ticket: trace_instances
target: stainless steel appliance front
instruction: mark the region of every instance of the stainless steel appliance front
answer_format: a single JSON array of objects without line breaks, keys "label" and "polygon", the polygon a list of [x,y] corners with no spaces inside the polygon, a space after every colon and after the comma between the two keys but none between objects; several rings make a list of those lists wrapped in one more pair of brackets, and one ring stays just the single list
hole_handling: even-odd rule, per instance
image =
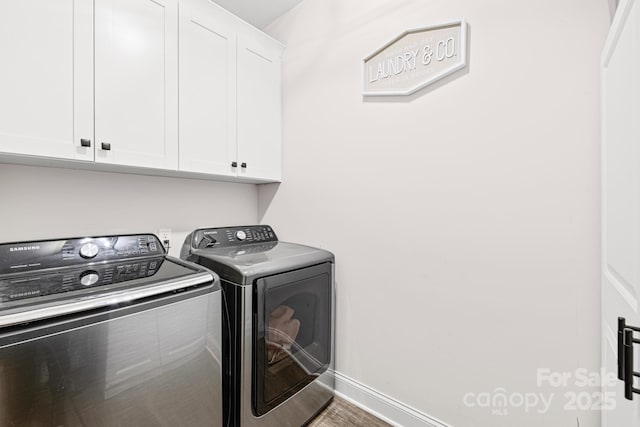
[{"label": "stainless steel appliance front", "polygon": [[167,256],[156,237],[151,235],[134,235],[60,240],[0,245],[0,426],[150,426],[219,427],[223,425],[222,384],[221,290],[218,277],[205,269]]},{"label": "stainless steel appliance front", "polygon": [[157,300],[109,311],[50,321],[23,328],[13,328],[0,334],[0,426],[142,426],[146,425],[197,426],[222,426],[221,365],[221,344],[214,331],[219,330],[221,316],[219,292],[212,293],[209,289],[198,289]]},{"label": "stainless steel appliance front", "polygon": [[229,338],[224,340],[224,393],[229,405],[225,407],[225,419],[231,426],[248,427],[298,427],[305,424],[330,403],[334,395],[334,318],[335,314],[334,255],[325,250],[279,241],[270,226],[249,226],[196,230],[187,237],[181,252],[181,258],[202,265],[220,274],[226,314],[223,331]]},{"label": "stainless steel appliance front", "polygon": [[[254,360],[254,308],[253,287],[249,286],[238,287],[242,311],[241,315],[243,319],[242,326],[237,332],[241,345],[239,361],[242,369],[236,370],[237,380],[240,385],[239,413],[240,419],[240,426],[245,427],[263,426],[267,427],[300,427],[309,421],[314,415],[318,413],[330,402],[334,395],[335,383],[334,345],[335,315],[333,302],[330,311],[331,345],[330,360],[325,370],[302,388],[289,395],[288,398],[262,415],[257,414],[254,407],[255,398],[252,394],[255,390],[254,378],[256,374]],[[222,281],[226,296],[229,284]],[[333,279],[334,271],[333,264],[330,271]],[[332,289],[332,299],[334,294]],[[334,282],[331,280],[332,287]]]}]

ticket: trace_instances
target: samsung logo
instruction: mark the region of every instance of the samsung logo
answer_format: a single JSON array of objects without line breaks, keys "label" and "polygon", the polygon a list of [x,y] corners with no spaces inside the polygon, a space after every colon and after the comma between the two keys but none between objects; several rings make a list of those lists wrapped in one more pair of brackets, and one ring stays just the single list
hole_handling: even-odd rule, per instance
[{"label": "samsung logo", "polygon": [[10,299],[22,298],[32,296],[41,294],[39,290],[32,290],[34,291],[29,291],[18,293],[12,294],[10,295]]},{"label": "samsung logo", "polygon": [[10,248],[10,252],[15,252],[28,251],[39,250],[41,246],[37,245],[32,245],[34,246],[24,246],[12,247]]}]

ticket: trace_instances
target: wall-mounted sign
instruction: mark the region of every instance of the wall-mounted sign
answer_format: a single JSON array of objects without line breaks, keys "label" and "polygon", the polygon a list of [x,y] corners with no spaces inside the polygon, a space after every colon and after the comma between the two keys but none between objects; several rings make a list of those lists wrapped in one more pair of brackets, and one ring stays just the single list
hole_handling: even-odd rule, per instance
[{"label": "wall-mounted sign", "polygon": [[363,60],[363,95],[368,96],[403,95],[409,95],[429,85],[466,66],[467,23],[462,19],[457,21],[406,31]]}]

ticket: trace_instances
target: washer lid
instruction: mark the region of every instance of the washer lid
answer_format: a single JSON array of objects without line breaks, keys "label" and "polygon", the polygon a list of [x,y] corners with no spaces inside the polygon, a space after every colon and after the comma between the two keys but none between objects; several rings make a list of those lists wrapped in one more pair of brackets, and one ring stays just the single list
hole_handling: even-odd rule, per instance
[{"label": "washer lid", "polygon": [[0,245],[0,327],[8,326],[102,308],[111,308],[148,298],[211,284],[210,291],[219,291],[219,278],[206,269],[168,256],[156,236],[143,234],[6,243]]},{"label": "washer lid", "polygon": [[[181,258],[200,264],[214,271],[224,280],[239,284],[248,285],[258,278],[328,262],[333,263],[335,259],[332,253],[325,250],[303,245],[277,241],[275,242],[259,243],[225,247],[197,249],[191,246],[188,252],[183,250]],[[190,241],[189,235],[186,241]]]}]

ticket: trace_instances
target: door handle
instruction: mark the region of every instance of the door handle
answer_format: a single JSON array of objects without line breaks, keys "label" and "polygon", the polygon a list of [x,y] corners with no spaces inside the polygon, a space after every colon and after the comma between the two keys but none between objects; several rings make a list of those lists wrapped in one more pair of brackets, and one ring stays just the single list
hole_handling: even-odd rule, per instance
[{"label": "door handle", "polygon": [[81,139],[81,146],[84,147],[91,147],[91,140],[87,139]]},{"label": "door handle", "polygon": [[640,373],[638,373],[633,370],[634,354],[634,345],[640,342],[640,340],[633,339],[633,331],[628,329],[625,330],[624,349],[625,377],[624,381],[625,387],[625,398],[628,400],[633,400],[633,394],[640,394],[640,389],[636,389],[634,386],[634,376],[640,376]]},{"label": "door handle", "polygon": [[625,390],[625,398],[628,400],[633,400],[634,394],[640,394],[640,389],[634,388],[634,377],[640,377],[640,373],[634,371],[634,345],[640,344],[640,340],[633,337],[634,332],[640,332],[640,328],[628,325],[625,318],[619,317],[618,322],[618,378],[624,382]]},{"label": "door handle", "polygon": [[112,144],[103,142],[102,144],[101,142],[101,149],[106,151],[110,151],[111,149],[111,145]]},{"label": "door handle", "polygon": [[248,163],[245,162],[241,163],[241,168],[247,168],[247,164]]},{"label": "door handle", "polygon": [[231,164],[231,165],[233,168],[237,167],[237,162],[233,161]]}]

